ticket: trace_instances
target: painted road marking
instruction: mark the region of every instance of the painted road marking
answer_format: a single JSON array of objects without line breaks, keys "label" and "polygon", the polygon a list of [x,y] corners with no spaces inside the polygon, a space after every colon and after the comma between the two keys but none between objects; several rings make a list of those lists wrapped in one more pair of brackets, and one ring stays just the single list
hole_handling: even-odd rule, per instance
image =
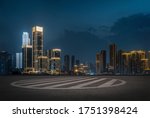
[{"label": "painted road marking", "polygon": [[77,89],[78,88],[82,88],[82,87],[90,85],[101,81],[106,80],[106,78],[100,78],[102,79],[95,80],[81,84],[76,85],[69,88]]},{"label": "painted road marking", "polygon": [[80,83],[81,82],[85,82],[91,80],[91,78],[89,79],[79,80],[77,81],[69,82],[61,84],[54,85],[45,87],[42,89],[50,89],[48,88],[52,89],[50,88],[55,88],[68,85],[73,84]]},{"label": "painted road marking", "polygon": [[[107,86],[107,88],[111,87],[120,86],[126,84],[126,81],[118,79],[101,78],[99,77],[85,77],[87,78],[80,77],[76,78],[78,77],[72,77],[72,79],[69,78],[69,80],[67,77],[61,78],[63,77],[59,77],[57,78],[50,80],[52,79],[44,79],[44,81],[43,83],[43,79],[35,80],[36,81],[32,80],[24,80],[16,81],[10,84],[13,86],[22,88],[35,89],[50,89],[48,90],[55,89],[91,89],[102,88],[106,88]],[[94,84],[96,83],[96,85],[92,85]]]}]

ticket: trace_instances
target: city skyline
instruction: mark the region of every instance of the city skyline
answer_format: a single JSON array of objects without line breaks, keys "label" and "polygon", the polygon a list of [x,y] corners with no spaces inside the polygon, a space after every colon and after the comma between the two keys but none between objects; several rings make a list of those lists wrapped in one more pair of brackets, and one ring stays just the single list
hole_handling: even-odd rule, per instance
[{"label": "city skyline", "polygon": [[[39,26],[34,26],[32,29],[32,40],[30,40],[29,33],[27,32],[23,32],[22,35],[22,52],[20,53],[16,52],[15,62],[16,64],[15,68],[23,70],[23,73],[46,73],[54,75],[65,74],[67,75],[94,74],[98,75],[103,74],[112,74],[116,75],[117,74],[121,75],[123,74],[128,75],[145,74],[149,74],[150,68],[150,51],[140,50],[130,50],[130,51],[118,48],[118,47],[119,46],[114,43],[109,45],[109,51],[105,51],[108,49],[102,49],[100,53],[96,53],[95,61],[94,66],[95,64],[95,69],[93,70],[90,65],[91,63],[87,61],[83,61],[83,62],[79,59],[75,60],[75,56],[73,54],[72,56],[64,53],[62,56],[61,51],[61,49],[54,48],[50,48],[46,50],[42,50],[44,49],[44,34],[43,32],[44,28]],[[5,54],[5,52],[1,51],[2,54]],[[1,59],[3,60],[3,56]],[[64,62],[62,61],[64,58]],[[96,68],[96,72],[94,71]]]}]

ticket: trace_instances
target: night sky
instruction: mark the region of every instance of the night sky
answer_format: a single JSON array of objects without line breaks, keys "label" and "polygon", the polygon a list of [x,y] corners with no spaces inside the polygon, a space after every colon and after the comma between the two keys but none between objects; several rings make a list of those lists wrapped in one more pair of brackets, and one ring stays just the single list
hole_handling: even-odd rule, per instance
[{"label": "night sky", "polygon": [[150,50],[150,1],[148,0],[0,0],[0,51],[5,50],[13,54],[17,52],[21,52],[22,32],[26,31],[30,33],[30,38],[32,37],[31,32],[33,26],[38,25],[44,27],[44,49],[58,48],[62,48],[62,55],[67,54],[74,55],[79,58],[83,61],[94,62],[95,58],[95,54],[102,49],[108,49],[109,44],[113,43],[117,44],[119,49],[129,50],[136,49],[141,49]]}]

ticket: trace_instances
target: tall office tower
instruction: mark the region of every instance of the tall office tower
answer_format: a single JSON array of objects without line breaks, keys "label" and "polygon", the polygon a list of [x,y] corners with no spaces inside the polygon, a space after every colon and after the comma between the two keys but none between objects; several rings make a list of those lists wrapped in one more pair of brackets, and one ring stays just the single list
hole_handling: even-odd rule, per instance
[{"label": "tall office tower", "polygon": [[70,56],[69,55],[65,55],[64,58],[64,70],[66,74],[69,74],[70,70]]},{"label": "tall office tower", "polygon": [[52,49],[51,52],[50,66],[50,70],[52,75],[57,75],[61,74],[61,49]]},{"label": "tall office tower", "polygon": [[22,53],[16,53],[16,68],[18,69],[22,69]]},{"label": "tall office tower", "polygon": [[23,46],[22,47],[22,62],[23,60],[22,65],[23,69],[25,73],[31,72],[33,68],[32,67],[32,45],[25,45]]},{"label": "tall office tower", "polygon": [[39,68],[38,63],[38,58],[39,56],[43,56],[43,27],[36,26],[32,28],[32,38],[33,52],[32,50],[33,54],[32,52],[33,56],[33,67],[34,71],[39,71],[39,70],[38,66]]},{"label": "tall office tower", "polygon": [[73,71],[75,63],[75,56],[72,55],[71,58],[71,70]]},{"label": "tall office tower", "polygon": [[28,32],[23,32],[22,37],[22,46],[29,45],[30,45],[30,41],[29,34]]},{"label": "tall office tower", "polygon": [[117,48],[116,44],[111,44],[109,48],[110,48],[110,65],[113,69],[113,73],[116,73],[117,59]]},{"label": "tall office tower", "polygon": [[101,74],[105,72],[106,70],[106,51],[105,50],[101,50],[101,52],[96,54],[96,72],[97,74]]},{"label": "tall office tower", "polygon": [[11,72],[12,66],[12,55],[5,51],[0,51],[0,75],[9,74]]},{"label": "tall office tower", "polygon": [[25,73],[32,71],[32,45],[30,45],[30,40],[28,32],[23,32],[22,39],[22,66]]}]

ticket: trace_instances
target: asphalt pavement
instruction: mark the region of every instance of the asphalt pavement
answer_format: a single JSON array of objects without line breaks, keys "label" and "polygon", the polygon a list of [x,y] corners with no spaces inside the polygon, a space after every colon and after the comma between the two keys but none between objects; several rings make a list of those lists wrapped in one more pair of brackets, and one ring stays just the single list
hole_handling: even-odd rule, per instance
[{"label": "asphalt pavement", "polygon": [[149,101],[150,99],[150,76],[0,76],[0,100],[3,101]]}]

